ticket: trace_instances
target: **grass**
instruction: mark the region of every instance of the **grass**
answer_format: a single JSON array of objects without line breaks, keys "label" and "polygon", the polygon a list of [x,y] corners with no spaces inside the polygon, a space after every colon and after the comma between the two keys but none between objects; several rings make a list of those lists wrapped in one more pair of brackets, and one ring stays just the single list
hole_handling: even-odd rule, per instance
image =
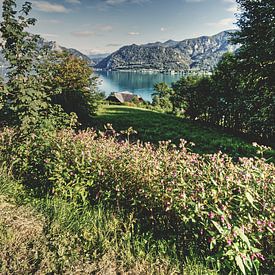
[{"label": "grass", "polygon": [[[102,105],[97,114],[91,122],[90,126],[100,130],[104,130],[104,126],[108,123],[112,124],[114,129],[117,131],[125,130],[131,127],[138,132],[136,138],[146,142],[151,142],[156,144],[160,141],[169,140],[176,144],[182,139],[195,143],[195,147],[191,149],[196,153],[207,154],[214,153],[220,151],[228,154],[236,158],[242,156],[248,157],[257,156],[257,149],[248,141],[244,139],[224,132],[223,130],[192,122],[175,116],[139,108],[116,105]],[[274,162],[275,156],[275,151],[274,150],[267,152],[266,157],[271,158]]]},{"label": "grass", "polygon": [[[185,249],[179,249],[176,237],[158,238],[150,231],[143,231],[131,213],[126,213],[101,205],[76,205],[55,197],[37,197],[24,189],[23,185],[13,179],[3,167],[0,171],[0,274],[7,274],[115,274],[185,274],[189,275],[218,274],[214,267],[206,264],[206,260],[197,256],[196,252],[187,254],[182,253]],[[119,131],[132,127],[138,131],[138,139],[155,143],[161,140],[171,140],[176,144],[181,137],[197,145],[193,150],[200,153],[211,153],[221,150],[235,156],[250,156],[256,154],[256,149],[244,140],[225,133],[220,130],[199,125],[173,116],[142,109],[119,106],[103,106],[98,114],[93,120],[91,125],[102,130],[104,124],[112,123],[114,128]]]},{"label": "grass", "polygon": [[178,253],[174,240],[156,240],[150,232],[141,233],[131,214],[126,215],[107,209],[100,205],[80,207],[57,198],[36,198],[24,190],[23,186],[9,177],[5,171],[1,170],[0,187],[0,274],[64,274],[170,274],[218,274],[217,272],[205,266],[204,261],[194,256],[187,257]]}]

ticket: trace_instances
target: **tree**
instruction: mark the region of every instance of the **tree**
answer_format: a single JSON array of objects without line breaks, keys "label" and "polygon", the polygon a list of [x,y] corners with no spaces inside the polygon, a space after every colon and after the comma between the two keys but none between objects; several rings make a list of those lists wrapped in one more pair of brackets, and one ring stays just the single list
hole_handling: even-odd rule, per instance
[{"label": "tree", "polygon": [[212,78],[213,85],[209,103],[210,109],[209,111],[212,123],[217,124],[233,129],[240,131],[241,130],[245,130],[245,124],[244,122],[248,114],[247,113],[245,101],[246,101],[246,95],[243,86],[242,76],[239,73],[238,67],[239,65],[239,61],[234,54],[230,53],[226,53],[222,58],[216,67],[211,78]]},{"label": "tree", "polygon": [[190,76],[182,78],[172,86],[174,91],[173,96],[172,94],[171,100],[173,104],[173,110],[179,110],[192,120],[199,119],[206,120],[206,111],[207,103],[206,101],[208,97],[210,86],[210,80],[208,77],[194,76]]},{"label": "tree", "polygon": [[247,109],[249,112],[247,120],[247,126],[249,130],[261,136],[270,138],[275,136],[275,79],[274,75],[275,67],[275,0],[237,0],[242,12],[238,21],[238,25],[240,29],[233,38],[233,41],[242,45],[237,53],[237,57],[240,61],[239,70],[246,82],[245,86],[247,97],[246,101],[247,105]]},{"label": "tree", "polygon": [[41,82],[36,72],[39,58],[37,58],[43,54],[38,52],[37,46],[38,36],[29,34],[25,29],[35,24],[35,19],[28,17],[31,7],[31,2],[25,2],[19,12],[15,10],[16,6],[16,2],[13,0],[3,0],[3,19],[0,30],[2,35],[3,41],[2,47],[5,58],[9,63],[7,75],[8,79],[7,86],[6,85],[7,91],[2,95],[3,99],[4,108],[10,115],[11,120],[17,122],[21,127],[21,129],[28,129],[40,121],[41,116],[46,115],[49,108],[49,98],[45,91],[41,85]]},{"label": "tree", "polygon": [[172,111],[173,106],[170,100],[171,94],[172,96],[173,90],[165,83],[158,83],[154,85],[154,89],[155,93],[153,93],[152,98],[152,102],[153,106],[154,106],[161,109],[161,110],[169,112]]},{"label": "tree", "polygon": [[87,62],[65,52],[59,53],[54,51],[50,56],[41,66],[41,71],[45,72],[43,84],[47,87],[49,92],[52,90],[58,91],[52,97],[52,103],[60,105],[67,114],[75,112],[81,121],[87,121],[91,115],[95,113],[97,106],[97,102],[99,95],[96,90],[97,77],[92,77],[92,71]]}]

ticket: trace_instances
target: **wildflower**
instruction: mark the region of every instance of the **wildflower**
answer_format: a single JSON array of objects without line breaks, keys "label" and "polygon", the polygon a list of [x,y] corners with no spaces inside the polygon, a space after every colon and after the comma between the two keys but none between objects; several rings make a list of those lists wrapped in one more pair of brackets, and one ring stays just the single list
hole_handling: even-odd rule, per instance
[{"label": "wildflower", "polygon": [[265,257],[260,253],[256,253],[257,258],[260,259],[264,261],[265,259]]},{"label": "wildflower", "polygon": [[213,219],[215,216],[216,215],[212,212],[210,212],[208,216],[209,216],[210,219]]},{"label": "wildflower", "polygon": [[227,243],[230,247],[232,244],[232,239],[227,239]]}]

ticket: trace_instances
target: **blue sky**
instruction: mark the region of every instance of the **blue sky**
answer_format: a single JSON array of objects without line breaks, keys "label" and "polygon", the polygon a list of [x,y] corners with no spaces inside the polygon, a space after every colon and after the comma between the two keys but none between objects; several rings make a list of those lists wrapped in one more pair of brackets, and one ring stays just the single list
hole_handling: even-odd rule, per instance
[{"label": "blue sky", "polygon": [[[85,53],[95,53],[112,52],[122,46],[135,43],[140,44],[158,41],[165,41],[169,39],[178,40],[196,37],[202,35],[211,35],[219,32],[223,30],[235,28],[234,22],[236,21],[234,14],[237,8],[235,0],[59,0],[49,0],[45,1],[35,0],[30,0],[33,4],[32,16],[38,19],[36,27],[32,29],[32,32],[38,33],[48,40],[54,40],[66,47],[73,47]],[[24,1],[18,0],[18,5]]]}]

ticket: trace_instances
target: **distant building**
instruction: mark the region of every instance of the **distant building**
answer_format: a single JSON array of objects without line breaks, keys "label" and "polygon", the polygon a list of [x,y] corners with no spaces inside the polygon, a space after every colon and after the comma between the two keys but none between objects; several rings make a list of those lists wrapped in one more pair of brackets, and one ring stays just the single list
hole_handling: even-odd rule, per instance
[{"label": "distant building", "polygon": [[141,103],[145,101],[139,96],[127,91],[123,91],[125,92],[121,92],[113,93],[105,99],[108,101],[119,103],[121,103],[132,102],[136,100],[140,102]]}]

